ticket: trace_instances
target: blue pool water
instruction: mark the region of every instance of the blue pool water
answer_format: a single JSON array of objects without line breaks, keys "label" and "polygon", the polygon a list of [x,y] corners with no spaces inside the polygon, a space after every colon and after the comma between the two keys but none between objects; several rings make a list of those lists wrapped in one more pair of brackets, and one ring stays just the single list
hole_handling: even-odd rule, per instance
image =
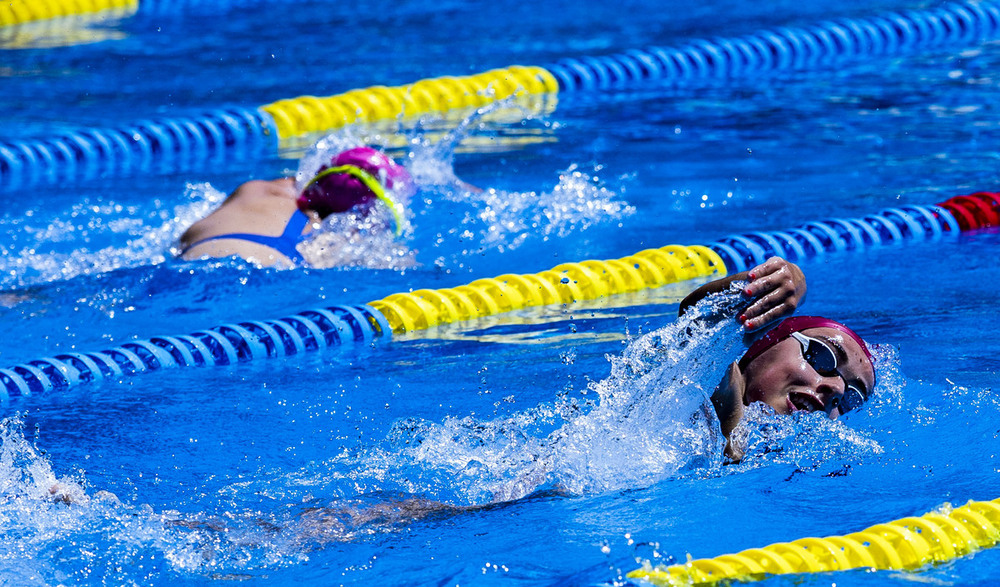
[{"label": "blue pool water", "polygon": [[[803,311],[840,318],[879,345],[881,389],[866,408],[838,421],[751,414],[749,456],[738,466],[722,466],[714,424],[700,401],[740,346],[734,324],[690,335],[673,317],[691,282],[574,306],[538,308],[396,337],[391,342],[215,368],[169,370],[5,401],[0,432],[0,575],[6,585],[203,585],[231,579],[253,584],[619,584],[640,564],[680,562],[813,535],[843,534],[952,503],[1000,498],[997,303],[999,232],[982,230],[940,240],[830,256],[801,263],[811,286]],[[399,241],[373,239],[341,268],[260,269],[237,261],[179,262],[170,251],[180,233],[240,182],[296,170],[303,148],[207,166],[0,190],[0,367],[72,351],[93,351],[160,334],[186,333],[229,322],[269,319],[324,305],[364,303],[410,289],[450,287],[510,272],[538,272],[572,260],[619,258],[649,247],[706,243],[733,232],[782,229],[830,216],[859,217],[893,205],[936,203],[955,195],[997,189],[1000,127],[996,103],[1000,45],[989,43],[854,61],[838,68],[560,96],[549,112],[494,112],[472,117],[454,143],[435,143],[456,121],[426,120],[392,148],[426,184],[411,206],[412,234]],[[1,140],[48,136],[73,128],[118,126],[148,117],[184,115],[227,104],[254,106],[281,99],[583,56],[878,13],[935,6],[925,2],[705,2],[696,7],[636,0],[616,3],[410,2],[243,1],[163,5],[114,22],[38,26],[40,41],[0,30]],[[991,584],[1000,581],[1000,549],[912,572],[856,572],[769,578],[767,585]],[[383,517],[358,526],[346,523],[383,504],[414,497],[474,508],[442,511],[410,523]],[[393,137],[393,127],[339,132],[332,141]],[[60,478],[76,503],[52,503],[45,493]],[[488,191],[468,194],[449,181],[452,173]]]}]

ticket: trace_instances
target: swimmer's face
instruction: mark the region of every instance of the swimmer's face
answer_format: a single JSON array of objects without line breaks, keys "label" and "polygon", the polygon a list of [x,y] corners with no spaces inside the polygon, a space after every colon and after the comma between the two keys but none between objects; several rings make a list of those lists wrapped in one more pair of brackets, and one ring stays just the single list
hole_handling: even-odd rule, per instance
[{"label": "swimmer's face", "polygon": [[837,373],[821,374],[804,358],[800,342],[790,337],[772,346],[749,363],[744,372],[746,382],[745,403],[760,401],[770,406],[779,414],[790,414],[797,411],[823,411],[833,420],[841,414],[839,405],[848,385],[854,386],[868,397],[874,384],[874,371],[864,352],[856,341],[834,328],[812,328],[801,331],[804,335],[820,340],[833,349],[837,359]]}]

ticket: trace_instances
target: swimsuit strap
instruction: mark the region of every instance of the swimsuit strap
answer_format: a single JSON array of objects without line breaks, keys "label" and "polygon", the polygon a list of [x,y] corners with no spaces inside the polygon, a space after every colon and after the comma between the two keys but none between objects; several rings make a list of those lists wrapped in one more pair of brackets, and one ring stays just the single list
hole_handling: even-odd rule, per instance
[{"label": "swimsuit strap", "polygon": [[301,263],[305,260],[295,247],[302,241],[302,231],[309,222],[309,217],[297,208],[288,221],[282,234],[278,236],[271,236],[248,233],[231,233],[213,236],[192,243],[182,251],[182,255],[194,247],[206,242],[223,239],[237,239],[267,246],[276,250],[296,263]]}]

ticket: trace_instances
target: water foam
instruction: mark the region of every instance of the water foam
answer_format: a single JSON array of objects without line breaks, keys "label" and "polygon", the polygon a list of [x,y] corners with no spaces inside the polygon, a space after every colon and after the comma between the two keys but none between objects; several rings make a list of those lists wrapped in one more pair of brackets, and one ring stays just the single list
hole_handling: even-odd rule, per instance
[{"label": "water foam", "polygon": [[[723,467],[723,440],[709,396],[728,364],[743,351],[741,328],[733,318],[745,301],[737,290],[708,297],[673,323],[630,340],[621,355],[610,357],[610,375],[576,395],[493,419],[452,416],[438,423],[413,417],[397,422],[383,442],[341,454],[297,472],[271,472],[218,489],[221,510],[194,514],[123,503],[111,494],[91,490],[81,473],[74,478],[57,478],[47,457],[25,439],[20,418],[0,421],[0,534],[0,572],[28,584],[87,582],[99,578],[112,583],[138,582],[168,572],[251,579],[265,569],[304,562],[315,547],[388,533],[429,515],[461,513],[462,508],[520,499],[540,491],[585,495],[647,487],[663,480],[731,474],[788,463],[799,469],[832,466],[882,452],[866,428],[865,411],[877,412],[900,402],[898,364],[892,347],[877,347],[880,387],[874,399],[858,416],[859,430],[817,414],[777,416],[758,405],[749,407],[741,432],[748,444],[747,457],[740,465]],[[995,397],[988,407],[996,412]]]},{"label": "water foam", "polygon": [[25,438],[20,416],[0,420],[0,537],[0,575],[7,584],[41,585],[56,584],[147,584],[167,571],[227,577],[265,567],[300,562],[305,553],[271,539],[275,531],[268,516],[252,511],[218,517],[203,514],[185,515],[173,510],[156,513],[151,506],[125,503],[107,491],[92,491],[82,473],[58,478],[47,456]]},{"label": "water foam", "polygon": [[328,466],[345,471],[361,486],[404,491],[464,505],[513,500],[546,488],[578,495],[641,487],[679,475],[716,471],[721,467],[723,439],[708,397],[740,342],[739,327],[734,319],[707,319],[740,301],[738,293],[711,297],[670,325],[632,340],[621,356],[611,358],[611,373],[607,378],[588,387],[597,399],[568,399],[490,421],[469,417],[450,417],[439,423],[412,418],[397,423],[383,445],[333,460]]},{"label": "water foam", "polygon": [[184,201],[174,206],[166,206],[159,200],[152,201],[148,207],[123,206],[113,202],[95,203],[87,200],[73,205],[65,212],[47,210],[43,215],[29,210],[24,217],[16,218],[6,215],[0,220],[0,229],[11,236],[11,242],[0,246],[0,287],[13,288],[71,279],[79,276],[100,274],[119,269],[161,264],[178,251],[170,249],[189,225],[206,215],[225,198],[225,194],[205,183],[187,185]]},{"label": "water foam", "polygon": [[[853,429],[845,423],[856,415],[833,422],[822,413],[779,416],[761,403],[751,406],[736,433],[747,447],[747,456],[739,466],[722,468],[724,439],[709,397],[728,365],[744,351],[742,331],[734,317],[746,302],[738,289],[708,297],[674,323],[630,341],[621,356],[610,357],[611,371],[606,379],[588,385],[597,399],[569,399],[492,420],[452,416],[438,423],[412,418],[397,422],[383,444],[336,458],[325,465],[353,482],[359,492],[390,490],[425,496],[462,506],[520,499],[538,490],[553,490],[578,495],[646,487],[666,479],[744,472],[754,468],[788,462],[811,467],[880,453],[882,449],[869,432]],[[879,367],[884,386],[899,384],[890,374],[896,364],[888,352]],[[864,410],[879,410],[899,401],[893,392],[872,401]]]},{"label": "water foam", "polygon": [[[543,240],[582,231],[596,223],[614,221],[635,211],[620,199],[620,193],[604,187],[597,176],[599,166],[589,173],[572,166],[559,174],[558,184],[548,191],[514,192],[493,188],[480,191],[456,178],[452,163],[457,147],[478,132],[500,139],[501,131],[482,122],[503,109],[510,111],[509,104],[498,104],[475,111],[455,128],[440,136],[419,129],[401,145],[399,135],[359,134],[357,130],[343,130],[320,139],[302,157],[295,177],[301,188],[334,153],[363,144],[384,145],[407,167],[421,188],[420,201],[406,207],[406,221],[415,225],[399,239],[392,234],[390,213],[378,206],[367,218],[353,213],[330,216],[302,248],[309,265],[319,268],[348,266],[401,270],[417,265],[416,252],[411,248],[414,235],[437,235],[423,240],[442,250],[436,262],[458,262],[470,252],[490,248],[506,251],[520,246],[532,235],[540,235]],[[214,210],[227,195],[209,183],[191,183],[179,204],[153,199],[148,206],[124,206],[112,200],[78,202],[66,210],[27,210],[22,217],[6,215],[0,219],[0,228],[12,236],[9,243],[0,245],[0,288],[16,288],[106,273],[113,270],[163,264],[180,252],[176,244],[185,229]],[[449,227],[427,226],[435,218],[460,219]],[[453,252],[456,242],[467,243],[461,251]],[[525,111],[521,123],[532,116]]]},{"label": "water foam", "polygon": [[[0,542],[0,575],[19,584],[75,583],[86,580],[98,561],[107,562],[105,557],[134,552],[146,544],[158,542],[164,532],[148,532],[148,518],[129,515],[112,495],[100,493],[88,497],[83,479],[56,478],[48,459],[23,435],[23,421],[17,416],[0,420],[0,534],[6,538]],[[114,536],[113,544],[109,546],[105,541],[107,536]]]},{"label": "water foam", "polygon": [[[481,189],[466,183],[456,175],[453,163],[459,145],[486,127],[482,121],[509,105],[498,103],[478,109],[442,136],[419,132],[410,137],[405,159],[398,155],[419,187],[418,202],[406,209],[408,227],[402,240],[395,239],[389,229],[391,220],[387,211],[377,206],[367,218],[351,213],[328,217],[319,230],[301,249],[308,262],[315,267],[355,266],[372,268],[405,269],[418,265],[416,254],[408,245],[415,234],[435,234],[430,244],[433,249],[444,249],[434,262],[439,266],[460,263],[468,255],[489,248],[502,252],[520,248],[529,238],[539,237],[544,241],[586,230],[597,223],[617,221],[634,213],[635,209],[621,199],[621,192],[607,188],[599,178],[600,166],[584,172],[575,164],[558,174],[558,182],[551,190],[520,192],[491,188]],[[322,165],[338,152],[365,144],[391,144],[391,138],[375,134],[360,136],[352,128],[323,137],[302,156],[296,176],[296,186],[303,187]],[[452,227],[426,226],[430,218],[458,218]],[[464,243],[463,248],[453,252],[454,243]],[[525,111],[525,119],[533,117]]]},{"label": "water foam", "polygon": [[[558,183],[551,190],[521,192],[492,188],[480,189],[466,184],[455,175],[453,164],[454,155],[462,142],[490,127],[483,120],[505,109],[510,112],[509,103],[503,101],[478,109],[434,143],[424,136],[411,138],[411,171],[422,187],[426,204],[431,208],[437,207],[446,208],[448,212],[437,214],[461,219],[458,224],[437,232],[435,244],[462,242],[467,244],[459,253],[459,258],[486,248],[494,248],[501,252],[517,249],[531,237],[541,237],[542,242],[554,237],[561,238],[587,229],[597,223],[617,221],[635,213],[635,208],[623,201],[621,188],[613,190],[605,186],[598,175],[602,167],[596,164],[591,171],[583,171],[577,163],[558,173]],[[537,122],[545,126],[553,126],[548,121],[538,119],[528,111],[522,111],[522,123]],[[496,140],[498,131],[493,130],[490,138]]]}]

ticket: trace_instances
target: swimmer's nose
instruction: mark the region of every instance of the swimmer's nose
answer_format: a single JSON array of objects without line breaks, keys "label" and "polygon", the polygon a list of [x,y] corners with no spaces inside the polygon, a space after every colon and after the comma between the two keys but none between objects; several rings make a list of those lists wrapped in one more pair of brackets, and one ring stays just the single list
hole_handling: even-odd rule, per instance
[{"label": "swimmer's nose", "polygon": [[834,418],[840,414],[839,410],[834,413],[846,390],[846,386],[842,378],[837,375],[831,376],[821,376],[821,381],[816,387],[816,391],[823,402],[826,413]]}]

